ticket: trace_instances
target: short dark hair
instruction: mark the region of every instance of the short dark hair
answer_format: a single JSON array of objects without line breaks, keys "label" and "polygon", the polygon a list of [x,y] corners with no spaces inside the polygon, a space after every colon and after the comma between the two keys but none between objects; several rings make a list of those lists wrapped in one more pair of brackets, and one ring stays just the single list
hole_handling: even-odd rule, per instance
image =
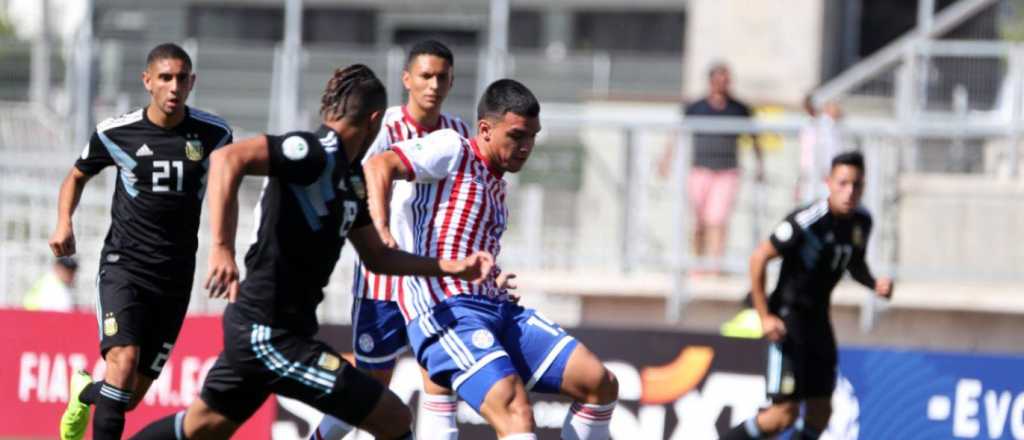
[{"label": "short dark hair", "polygon": [[354,119],[362,118],[375,111],[385,108],[387,101],[386,89],[371,69],[363,64],[354,64],[347,67],[336,69],[327,84],[321,99],[321,106],[320,113],[325,120],[337,120],[347,117]]},{"label": "short dark hair", "polygon": [[177,44],[168,42],[159,45],[153,48],[148,54],[146,60],[146,67],[150,66],[153,62],[164,59],[175,59],[182,60],[188,67],[189,71],[191,71],[193,67],[191,58],[186,51]]},{"label": "short dark hair", "polygon": [[835,169],[837,166],[844,165],[852,166],[858,168],[861,173],[864,173],[865,169],[864,156],[858,151],[848,151],[836,155],[832,160],[830,169]]},{"label": "short dark hair", "polygon": [[412,62],[419,56],[426,55],[435,56],[445,60],[450,66],[454,67],[454,59],[451,50],[444,44],[437,40],[429,39],[418,42],[412,46],[408,54],[405,67],[407,71]]},{"label": "short dark hair", "polygon": [[501,118],[507,113],[513,113],[520,116],[533,118],[538,116],[540,111],[540,104],[534,95],[526,86],[519,82],[511,79],[499,79],[488,86],[478,104],[477,113],[478,120],[488,118]]}]

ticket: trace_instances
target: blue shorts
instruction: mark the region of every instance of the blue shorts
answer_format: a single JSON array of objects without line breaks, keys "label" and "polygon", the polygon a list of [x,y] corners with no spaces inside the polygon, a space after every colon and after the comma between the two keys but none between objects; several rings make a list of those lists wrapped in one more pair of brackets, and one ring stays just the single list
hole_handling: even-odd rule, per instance
[{"label": "blue shorts", "polygon": [[408,340],[404,318],[397,303],[392,301],[355,298],[352,310],[353,346],[357,367],[361,369],[378,370],[394,369],[398,357],[408,349]]},{"label": "blue shorts", "polygon": [[456,295],[435,306],[431,314],[418,317],[410,323],[408,329],[409,339],[419,363],[427,369],[432,380],[436,383],[454,390],[478,412],[487,393],[496,382],[509,375],[518,374],[528,390],[545,393],[559,393],[567,360],[578,342],[560,327],[532,310],[507,301],[500,301],[480,296]]}]

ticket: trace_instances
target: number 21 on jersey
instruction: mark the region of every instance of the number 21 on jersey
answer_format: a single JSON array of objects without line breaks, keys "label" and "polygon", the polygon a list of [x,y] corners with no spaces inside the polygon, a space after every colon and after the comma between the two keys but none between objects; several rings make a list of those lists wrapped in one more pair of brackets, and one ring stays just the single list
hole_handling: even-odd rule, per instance
[{"label": "number 21 on jersey", "polygon": [[[153,161],[152,182],[152,190],[155,192],[165,192],[170,191],[170,180],[176,181],[175,187],[175,191],[181,192],[183,188],[183,161],[164,161]],[[171,177],[176,175],[176,179]]]}]

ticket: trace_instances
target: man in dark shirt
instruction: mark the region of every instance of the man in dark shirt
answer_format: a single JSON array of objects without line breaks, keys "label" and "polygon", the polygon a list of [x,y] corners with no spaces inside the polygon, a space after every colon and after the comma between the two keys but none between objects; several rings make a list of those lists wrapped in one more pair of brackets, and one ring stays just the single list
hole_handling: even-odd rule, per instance
[{"label": "man in dark shirt", "polygon": [[[688,196],[695,213],[695,224],[693,243],[696,257],[710,257],[710,272],[718,272],[727,239],[727,226],[739,187],[740,179],[737,154],[737,141],[740,133],[713,134],[696,132],[694,136],[692,161],[687,184]],[[708,71],[709,91],[706,97],[685,107],[684,112],[687,117],[718,117],[749,118],[752,114],[748,106],[730,95],[731,78],[729,69],[724,63],[714,63]],[[757,160],[756,179],[761,180],[763,176],[763,167],[761,150],[755,138],[754,149]],[[661,175],[667,175],[672,156],[667,153],[659,166]],[[669,148],[668,153],[675,149]]]},{"label": "man in dark shirt", "polygon": [[96,404],[93,431],[94,439],[121,438],[125,412],[134,408],[160,373],[175,342],[187,310],[194,273],[198,230],[209,154],[232,140],[232,131],[221,118],[185,105],[195,79],[190,58],[179,46],[167,42],[150,50],[142,80],[152,99],[146,107],[101,122],[60,188],[57,228],[48,243],[57,257],[74,255],[76,248],[71,218],[87,181],[107,166],[116,166],[118,177],[113,197],[110,228],[104,243],[97,282],[98,292],[97,317],[100,328],[100,348],[107,365],[103,381],[93,383],[86,372],[78,372],[72,379],[68,407],[61,419],[61,438],[81,439],[88,423],[89,405]]},{"label": "man in dark shirt", "polygon": [[[829,314],[831,293],[845,272],[884,299],[892,296],[892,279],[873,277],[864,257],[872,224],[871,215],[859,205],[864,183],[864,162],[861,153],[842,153],[834,158],[827,182],[830,193],[828,198],[798,209],[786,217],[774,230],[769,240],[761,243],[750,259],[753,304],[760,316],[764,334],[770,341],[766,379],[766,386],[772,405],[725,435],[722,440],[747,440],[773,436],[793,425],[798,415],[801,402],[806,404],[804,422],[795,439],[816,440],[826,427],[831,413],[831,396],[835,386],[837,362],[837,349]],[[765,294],[765,268],[770,260],[782,256],[783,263],[777,286],[768,300]]]},{"label": "man in dark shirt", "polygon": [[[315,312],[346,239],[351,241],[367,268],[376,273],[437,276],[447,275],[478,283],[490,274],[494,258],[486,252],[476,252],[461,260],[437,260],[412,255],[386,246],[372,225],[366,205],[366,187],[360,160],[379,131],[386,103],[385,88],[369,68],[360,64],[336,70],[323,95],[321,111],[323,123],[316,133],[293,132],[280,136],[259,136],[233,144],[214,155],[210,176],[210,201],[212,240],[207,286],[214,297],[227,296],[231,302],[224,312],[224,349],[206,377],[200,396],[187,410],[152,423],[135,437],[141,440],[227,438],[259,408],[271,392],[296,399],[383,439],[411,439],[411,413],[398,397],[343,359],[332,347],[314,338],[318,328]],[[269,176],[260,201],[257,239],[246,254],[247,279],[239,285],[234,250],[238,187],[245,174]]]}]

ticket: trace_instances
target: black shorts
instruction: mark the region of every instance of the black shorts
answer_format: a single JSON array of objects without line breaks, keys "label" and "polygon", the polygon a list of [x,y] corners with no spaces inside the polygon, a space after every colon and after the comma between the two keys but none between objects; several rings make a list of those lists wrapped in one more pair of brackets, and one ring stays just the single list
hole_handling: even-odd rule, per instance
[{"label": "black shorts", "polygon": [[365,420],[385,391],[383,386],[351,365],[326,343],[286,330],[259,324],[240,316],[235,306],[230,305],[224,313],[224,349],[207,375],[200,396],[208,406],[238,423],[243,423],[257,410],[271,393],[299,400],[356,427]]},{"label": "black shorts", "polygon": [[830,322],[827,317],[813,316],[801,316],[795,313],[791,313],[786,316],[781,316],[786,326],[786,336],[783,341],[769,344],[768,350],[766,376],[766,391],[769,398],[774,401],[801,400],[812,398],[827,398],[831,396],[836,384],[837,366],[838,359],[836,343]]},{"label": "black shorts", "polygon": [[167,286],[157,289],[139,281],[124,268],[118,265],[101,265],[97,281],[98,294],[97,309],[101,354],[105,355],[110,348],[118,346],[139,346],[140,352],[137,369],[139,373],[153,379],[158,377],[168,358],[181,329],[188,307],[191,288],[191,278],[187,285]]}]

